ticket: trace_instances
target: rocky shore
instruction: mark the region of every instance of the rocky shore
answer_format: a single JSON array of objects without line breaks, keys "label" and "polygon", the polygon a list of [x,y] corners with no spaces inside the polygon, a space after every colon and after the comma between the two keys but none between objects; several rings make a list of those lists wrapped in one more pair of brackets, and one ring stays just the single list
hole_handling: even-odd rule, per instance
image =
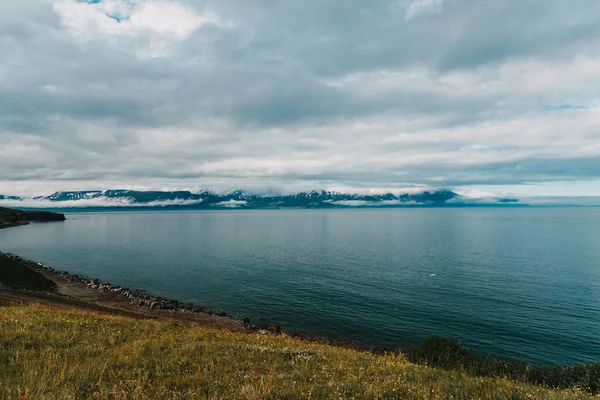
[{"label": "rocky shore", "polygon": [[152,295],[142,290],[136,290],[67,272],[58,270],[44,264],[26,259],[14,254],[0,252],[0,265],[4,259],[10,261],[37,272],[57,284],[57,294],[71,298],[96,304],[136,312],[141,312],[145,315],[156,317],[167,317],[208,326],[236,331],[254,331],[261,334],[273,334],[287,336],[298,336],[295,334],[283,332],[278,325],[257,325],[251,324],[249,318],[242,321],[231,318],[224,311],[214,312],[197,305]]},{"label": "rocky shore", "polygon": [[126,303],[134,307],[149,310],[157,310],[166,311],[174,313],[200,313],[224,317],[228,314],[224,312],[215,313],[208,311],[208,312],[201,307],[190,303],[183,303],[176,300],[172,300],[161,297],[148,294],[143,291],[135,290],[101,281],[69,273],[65,271],[60,271],[41,263],[32,261],[10,253],[0,253],[0,257],[13,261],[38,272],[55,282],[60,286],[67,284],[78,286],[81,289],[85,289],[96,292],[100,295],[97,299],[109,300],[113,303]]},{"label": "rocky shore", "polygon": [[123,287],[101,282],[97,279],[91,279],[63,271],[58,271],[41,263],[28,260],[14,254],[0,253],[0,256],[22,264],[41,273],[47,277],[53,280],[77,284],[102,293],[117,295],[125,299],[133,306],[155,310],[167,310],[183,312],[205,312],[201,307],[190,304],[186,304],[173,300],[169,300],[165,298],[153,296],[143,292],[130,289]]}]

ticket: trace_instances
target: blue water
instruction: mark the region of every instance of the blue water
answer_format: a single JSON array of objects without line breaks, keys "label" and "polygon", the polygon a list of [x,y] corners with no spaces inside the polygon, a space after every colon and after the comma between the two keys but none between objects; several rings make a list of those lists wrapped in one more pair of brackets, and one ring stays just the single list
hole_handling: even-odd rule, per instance
[{"label": "blue water", "polygon": [[538,363],[578,363],[600,361],[600,208],[468,208],[460,209],[302,210],[99,213],[67,214],[68,221],[13,228],[0,232],[0,251],[13,252],[58,268],[167,297],[192,302],[257,322],[263,320],[300,333],[349,339],[368,346],[398,347],[414,344],[430,334],[456,337],[474,351]]}]

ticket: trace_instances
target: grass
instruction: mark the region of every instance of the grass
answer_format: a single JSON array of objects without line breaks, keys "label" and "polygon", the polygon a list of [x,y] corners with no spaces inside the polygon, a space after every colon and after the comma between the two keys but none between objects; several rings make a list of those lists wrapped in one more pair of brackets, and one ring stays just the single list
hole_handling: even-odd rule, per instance
[{"label": "grass", "polygon": [[583,364],[568,366],[560,365],[538,366],[532,365],[516,360],[503,360],[491,357],[483,358],[478,357],[472,352],[452,338],[448,338],[436,336],[430,336],[417,345],[404,352],[409,361],[445,369],[461,369],[473,376],[500,377],[507,377],[516,381],[521,381],[533,384],[549,386],[555,388],[579,388],[594,394],[600,394],[600,362],[592,364]]},{"label": "grass", "polygon": [[380,355],[289,338],[222,331],[162,321],[139,320],[74,311],[58,311],[37,305],[6,305],[0,306],[0,398],[7,399],[307,399],[591,399],[589,394],[575,390],[554,390],[499,378],[472,377],[459,370],[450,371],[412,364],[401,355],[394,354]]},{"label": "grass", "polygon": [[53,291],[56,287],[55,283],[34,270],[24,265],[20,262],[15,261],[4,256],[0,256],[0,285],[14,289],[21,289],[44,292]]}]

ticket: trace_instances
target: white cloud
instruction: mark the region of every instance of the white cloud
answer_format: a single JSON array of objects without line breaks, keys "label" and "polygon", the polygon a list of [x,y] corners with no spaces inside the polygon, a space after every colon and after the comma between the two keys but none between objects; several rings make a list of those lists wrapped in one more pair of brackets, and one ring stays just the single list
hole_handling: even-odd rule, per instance
[{"label": "white cloud", "polygon": [[[280,190],[287,185],[288,191],[322,189],[345,191],[349,188],[380,193],[394,188],[453,187],[464,181],[472,183],[544,179],[594,178],[594,172],[590,163],[577,167],[576,161],[597,158],[599,138],[600,108],[585,110],[571,110],[548,113],[539,111],[511,119],[487,120],[445,127],[436,116],[407,117],[391,115],[377,115],[367,119],[349,120],[341,124],[266,129],[255,129],[230,125],[202,125],[183,131],[158,128],[124,130],[119,134],[123,144],[111,143],[107,150],[80,152],[77,143],[47,140],[36,136],[27,136],[25,142],[7,134],[4,146],[0,147],[0,170],[22,181],[22,186],[12,191],[10,181],[0,186],[0,194],[20,194],[23,186],[40,187],[40,183],[26,182],[38,176],[52,182],[43,194],[68,186],[72,189],[130,188],[139,176],[152,176],[141,187],[198,188],[196,187],[239,189],[251,188]],[[546,174],[545,169],[562,160],[576,168],[571,169],[558,166]],[[308,140],[310,151],[304,150],[308,139],[327,136],[327,142]],[[89,145],[95,148],[104,144],[93,139]],[[75,133],[80,129],[77,123],[72,128]],[[98,185],[100,176],[107,180]],[[29,157],[33,150],[37,157]]]},{"label": "white cloud", "polygon": [[406,10],[405,19],[409,20],[422,15],[438,12],[441,8],[445,0],[412,0],[408,5]]},{"label": "white cloud", "polygon": [[230,200],[226,201],[224,201],[216,203],[215,202],[215,206],[219,207],[232,208],[238,208],[246,205],[247,203],[246,201]]},{"label": "white cloud", "polygon": [[0,194],[7,195],[16,195],[28,198],[40,196],[45,196],[58,191],[102,190],[115,189],[146,191],[170,191],[185,190],[197,193],[208,191],[221,195],[228,194],[236,190],[241,190],[246,193],[258,195],[287,195],[316,190],[365,195],[380,195],[390,193],[398,195],[402,194],[419,193],[430,190],[435,190],[434,187],[425,185],[373,187],[371,183],[348,185],[341,185],[337,183],[328,183],[320,181],[300,180],[280,180],[248,178],[241,181],[236,178],[203,178],[183,179],[171,178],[167,179],[155,178],[147,178],[137,179],[134,185],[130,181],[106,180],[65,180],[61,181],[49,180],[0,181]]},{"label": "white cloud", "polygon": [[115,41],[121,40],[144,39],[144,45],[138,53],[154,57],[167,55],[171,45],[186,39],[201,26],[206,25],[225,26],[217,14],[210,10],[200,13],[175,1],[157,0],[102,0],[98,2],[92,2],[69,0],[55,0],[54,8],[60,17],[62,22],[76,38],[86,40],[101,37]]},{"label": "white cloud", "polygon": [[509,97],[540,110],[546,105],[571,99],[582,101],[587,108],[596,105],[600,102],[598,95],[600,76],[600,55],[588,56],[557,61],[513,60],[492,66],[487,66],[466,70],[437,71],[424,65],[416,65],[401,69],[391,70],[378,70],[349,74],[325,80],[324,84],[337,88],[350,96],[355,95],[372,99],[411,95],[428,95],[454,99],[463,102],[470,99],[487,100],[501,100]]},{"label": "white cloud", "polygon": [[356,200],[342,200],[338,201],[332,201],[331,204],[339,205],[344,206],[355,207],[366,206],[370,204],[368,201]]},{"label": "white cloud", "polygon": [[114,198],[99,197],[95,198],[88,198],[62,201],[58,204],[49,200],[44,199],[24,198],[20,200],[0,199],[0,207],[33,208],[53,208],[57,207],[66,208],[112,207],[156,207],[179,206],[194,205],[202,203],[203,200],[167,200],[144,203],[134,203],[132,200],[124,198]]},{"label": "white cloud", "polygon": [[549,197],[559,197],[563,198],[576,197],[581,197],[600,198],[600,179],[591,179],[583,181],[561,181],[539,182],[533,182],[517,185],[481,185],[458,187],[454,190],[459,194],[471,198],[511,197],[522,198]]}]

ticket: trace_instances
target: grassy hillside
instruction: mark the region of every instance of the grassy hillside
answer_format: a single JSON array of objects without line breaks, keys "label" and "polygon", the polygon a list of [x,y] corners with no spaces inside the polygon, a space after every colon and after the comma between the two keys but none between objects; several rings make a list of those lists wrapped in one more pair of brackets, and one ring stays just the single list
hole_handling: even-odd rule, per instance
[{"label": "grassy hillside", "polygon": [[46,292],[47,291],[54,291],[56,287],[56,284],[39,273],[30,268],[26,267],[23,263],[11,259],[0,253],[0,287],[4,286],[13,289],[21,289]]},{"label": "grassy hillside", "polygon": [[474,378],[457,371],[446,371],[410,364],[403,356],[393,355],[382,356],[289,338],[226,332],[168,322],[131,319],[79,312],[56,311],[42,306],[4,305],[0,309],[0,398],[35,399],[282,399],[326,398],[397,399],[587,399],[589,395],[572,391],[556,391],[500,379]]}]

